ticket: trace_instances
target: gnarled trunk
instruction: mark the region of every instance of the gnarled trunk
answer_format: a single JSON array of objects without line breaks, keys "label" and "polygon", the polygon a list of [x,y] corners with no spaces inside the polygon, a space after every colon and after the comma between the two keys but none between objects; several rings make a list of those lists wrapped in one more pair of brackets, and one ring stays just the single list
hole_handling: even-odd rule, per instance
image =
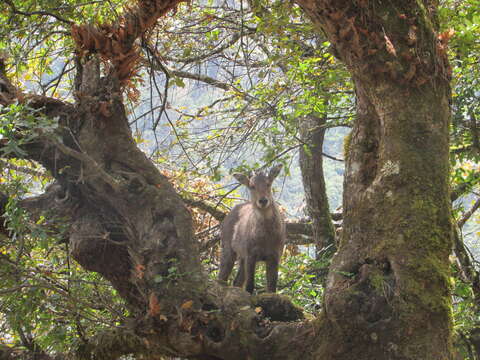
[{"label": "gnarled trunk", "polygon": [[387,3],[332,1],[298,1],[317,26],[325,31],[340,57],[352,72],[357,93],[357,116],[352,133],[347,162],[344,190],[344,223],[339,249],[331,266],[325,299],[325,313],[337,337],[319,350],[319,358],[351,359],[353,353],[357,359],[446,359],[451,357],[451,308],[448,259],[451,249],[451,232],[448,178],[448,128],[450,115],[449,100],[448,66],[443,46],[436,38],[433,9],[426,2],[394,1]]}]

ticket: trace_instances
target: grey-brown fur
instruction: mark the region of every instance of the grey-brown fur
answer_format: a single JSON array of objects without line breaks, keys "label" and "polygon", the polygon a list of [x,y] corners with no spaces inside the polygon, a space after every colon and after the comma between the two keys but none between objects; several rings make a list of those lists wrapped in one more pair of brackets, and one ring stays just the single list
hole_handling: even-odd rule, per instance
[{"label": "grey-brown fur", "polygon": [[227,281],[237,257],[240,263],[237,275],[234,281],[234,286],[242,287],[246,282],[246,291],[253,293],[255,266],[258,261],[266,261],[267,283],[267,292],[275,292],[278,275],[278,267],[283,250],[286,237],[285,224],[272,195],[271,188],[273,181],[280,172],[281,165],[276,165],[266,176],[262,171],[249,178],[241,173],[232,175],[241,183],[249,188],[251,201],[235,206],[223,221],[221,228],[222,251],[219,275],[219,280]]}]

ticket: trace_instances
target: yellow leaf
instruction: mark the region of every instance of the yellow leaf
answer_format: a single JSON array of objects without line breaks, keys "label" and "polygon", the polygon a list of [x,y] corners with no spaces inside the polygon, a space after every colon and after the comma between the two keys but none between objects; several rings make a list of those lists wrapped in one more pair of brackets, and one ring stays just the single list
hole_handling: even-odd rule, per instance
[{"label": "yellow leaf", "polygon": [[189,309],[191,308],[193,304],[193,300],[188,300],[190,301],[187,301],[181,305],[181,309],[185,309],[183,310]]}]

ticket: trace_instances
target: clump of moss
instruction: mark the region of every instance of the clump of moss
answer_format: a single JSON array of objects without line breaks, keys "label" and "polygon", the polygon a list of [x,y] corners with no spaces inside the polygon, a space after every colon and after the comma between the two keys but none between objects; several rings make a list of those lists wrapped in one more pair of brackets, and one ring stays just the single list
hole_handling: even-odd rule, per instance
[{"label": "clump of moss", "polygon": [[352,132],[349,132],[344,138],[343,149],[343,153],[345,161],[348,157],[349,152],[350,148],[351,140],[352,136]]}]

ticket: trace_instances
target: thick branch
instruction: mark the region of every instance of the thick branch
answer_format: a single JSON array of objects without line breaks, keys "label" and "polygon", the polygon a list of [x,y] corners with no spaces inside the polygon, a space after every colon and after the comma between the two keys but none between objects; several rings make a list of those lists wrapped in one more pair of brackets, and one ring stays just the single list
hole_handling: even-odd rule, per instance
[{"label": "thick branch", "polygon": [[[317,250],[316,258],[320,259],[320,250],[329,247],[331,255],[336,251],[335,237],[335,229],[331,218],[325,184],[323,166],[323,153],[322,153],[325,131],[324,125],[326,121],[326,116],[320,117],[311,114],[299,119],[300,136],[305,145],[300,148],[299,157],[299,161],[302,172],[302,179],[304,187],[308,213],[312,220],[313,235]],[[323,100],[328,104],[328,99]]]},{"label": "thick branch", "polygon": [[[448,257],[451,251],[451,220],[448,183],[449,173],[448,143],[450,86],[450,69],[446,53],[446,43],[440,41],[435,26],[434,7],[426,7],[425,2],[396,0],[381,2],[332,0],[296,0],[310,18],[318,32],[324,32],[340,58],[353,75],[357,97],[357,112],[346,162],[343,199],[344,221],[339,248],[331,263],[324,301],[325,314],[338,338],[347,340],[322,343],[317,353],[318,359],[421,359],[451,358],[451,311],[448,279],[450,268]],[[391,344],[395,344],[395,350],[391,351]]]},{"label": "thick branch", "polygon": [[227,214],[227,212],[220,209],[219,207],[212,204],[206,201],[198,199],[198,200],[193,199],[189,197],[183,196],[182,199],[185,203],[186,205],[194,207],[199,209],[208,213],[212,216],[217,220],[221,222],[225,217]]},{"label": "thick branch", "polygon": [[6,71],[6,55],[0,52],[0,104],[5,106],[11,104],[17,96],[17,90],[11,83],[7,76]]},{"label": "thick branch", "polygon": [[125,355],[136,354],[146,355],[149,353],[148,348],[142,338],[136,335],[132,329],[122,328],[118,327],[109,331],[103,331],[90,338],[88,344],[80,344],[75,351],[75,355],[80,360],[89,359],[116,360]]},{"label": "thick branch", "polygon": [[475,114],[472,108],[469,112],[470,120],[470,127],[472,138],[472,146],[474,150],[477,154],[480,154],[480,141],[479,132],[476,115]]}]

